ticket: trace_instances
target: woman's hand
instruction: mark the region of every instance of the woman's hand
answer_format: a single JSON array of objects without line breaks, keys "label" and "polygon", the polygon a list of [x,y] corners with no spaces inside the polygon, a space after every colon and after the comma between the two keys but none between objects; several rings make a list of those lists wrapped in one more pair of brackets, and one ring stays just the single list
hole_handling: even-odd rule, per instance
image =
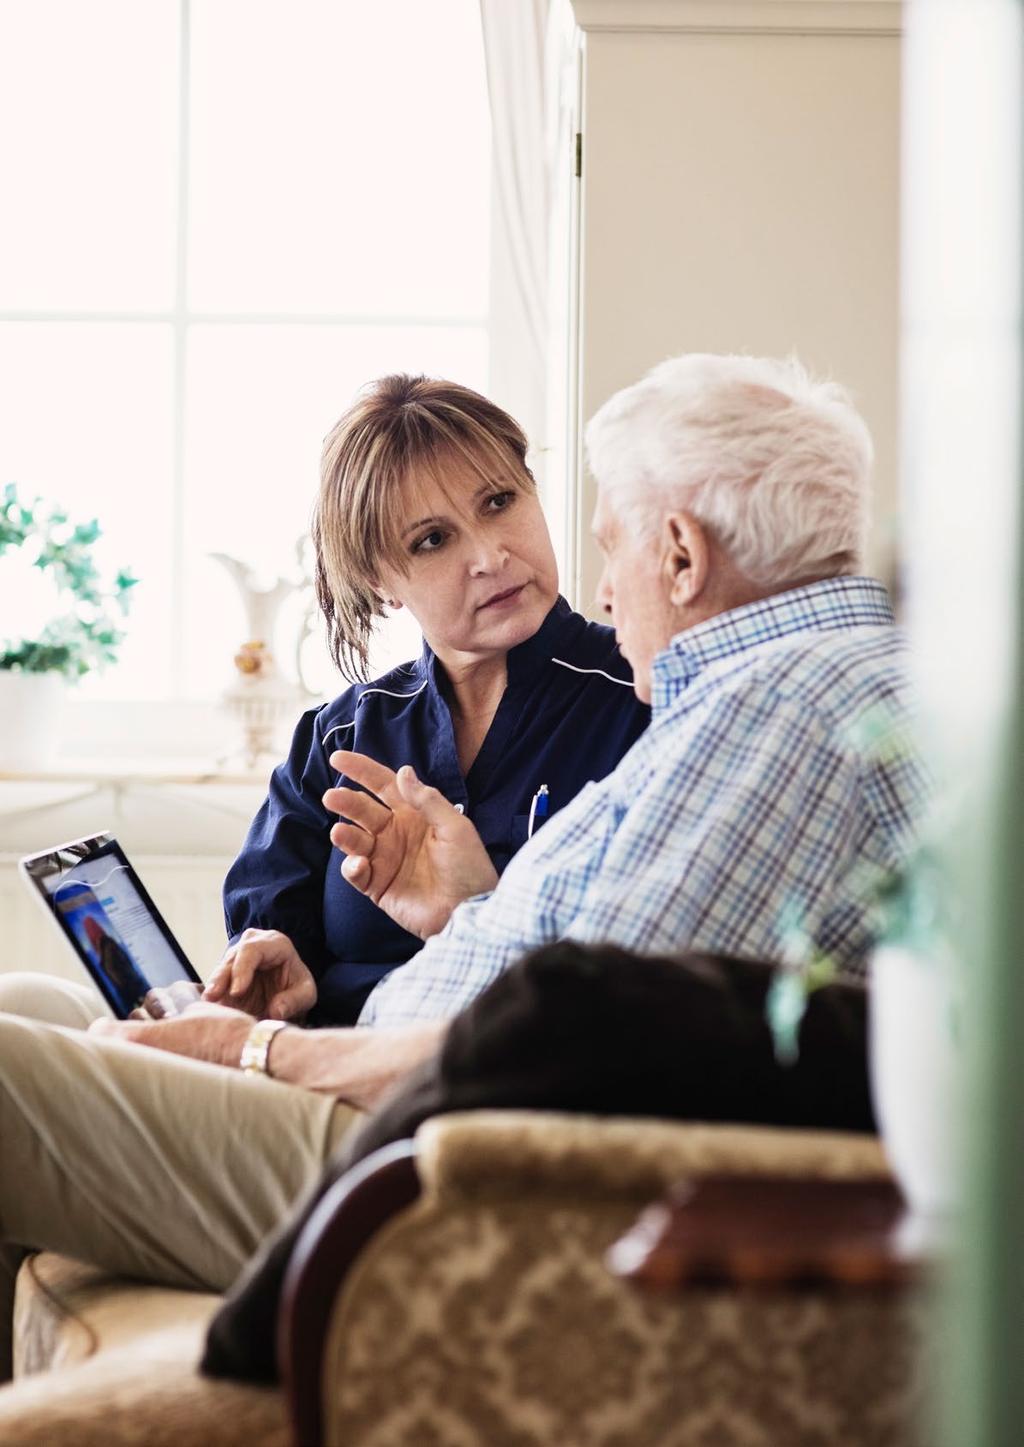
[{"label": "woman's hand", "polygon": [[341,866],[343,877],[404,928],[423,939],[442,930],[457,903],[494,887],[498,876],[474,826],[435,789],[421,783],[408,764],[396,773],[362,754],[339,750],[331,756],[330,765],[372,793],[342,787],[330,789],[324,795],[325,808],[344,817],[331,828],[331,841],[347,855]]},{"label": "woman's hand", "polygon": [[303,1018],[317,1001],[316,982],[288,936],[279,931],[249,928],[243,932],[236,944],[229,946],[210,978],[203,993],[203,1001],[222,1002],[257,1018],[296,1020]]}]

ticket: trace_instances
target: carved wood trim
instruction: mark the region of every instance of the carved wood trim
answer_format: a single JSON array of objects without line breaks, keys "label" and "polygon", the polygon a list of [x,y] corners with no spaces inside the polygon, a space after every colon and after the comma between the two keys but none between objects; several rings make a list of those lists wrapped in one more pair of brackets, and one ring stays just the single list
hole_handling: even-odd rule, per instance
[{"label": "carved wood trim", "polygon": [[612,1245],[606,1258],[610,1271],[646,1290],[663,1293],[683,1292],[691,1284],[720,1284],[746,1287],[811,1286],[838,1289],[904,1287],[922,1278],[924,1262],[907,1229],[913,1220],[897,1187],[887,1180],[845,1180],[721,1175],[681,1183],[663,1200],[647,1208],[628,1232]]}]

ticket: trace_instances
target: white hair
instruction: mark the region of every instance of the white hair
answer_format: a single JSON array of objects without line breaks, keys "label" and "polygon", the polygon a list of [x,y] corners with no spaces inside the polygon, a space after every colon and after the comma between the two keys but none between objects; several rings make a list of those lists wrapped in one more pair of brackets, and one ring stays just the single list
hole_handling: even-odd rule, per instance
[{"label": "white hair", "polygon": [[618,518],[628,519],[646,536],[656,535],[667,512],[684,508],[706,526],[736,564],[754,583],[771,586],[813,578],[857,573],[862,567],[869,512],[869,477],[874,452],[868,429],[841,386],[814,380],[798,360],[690,353],[661,363],[637,383],[615,394],[594,415],[585,432],[590,468]]}]

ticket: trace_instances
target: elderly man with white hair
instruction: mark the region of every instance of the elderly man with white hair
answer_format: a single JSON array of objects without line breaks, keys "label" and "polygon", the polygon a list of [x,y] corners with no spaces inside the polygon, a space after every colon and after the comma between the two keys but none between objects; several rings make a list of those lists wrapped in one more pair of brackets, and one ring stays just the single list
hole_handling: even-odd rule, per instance
[{"label": "elderly man with white hair", "polygon": [[[597,596],[633,669],[637,695],[653,705],[652,724],[610,777],[582,792],[511,866],[495,893],[458,909],[447,928],[371,994],[361,1020],[379,1024],[451,1015],[528,949],[554,939],[614,943],[647,954],[692,950],[782,962],[802,939],[804,954],[826,955],[841,973],[862,974],[872,938],[869,917],[873,890],[905,861],[923,788],[919,764],[908,742],[904,647],[883,585],[862,575],[872,449],[868,430],[840,387],[813,381],[796,361],[690,354],[665,363],[606,403],[586,429],[587,454],[600,491],[592,528],[605,562]],[[430,874],[423,857],[437,841],[423,836],[417,860],[394,815],[376,837],[355,796],[340,790],[334,802],[363,818],[364,831],[336,825],[337,838],[351,853],[345,872],[388,908],[406,906]],[[347,773],[379,791],[389,783],[383,772],[341,756]],[[428,913],[438,886],[424,889],[421,935],[441,927]]]},{"label": "elderly man with white hair", "polygon": [[[551,942],[611,943],[645,955],[699,951],[771,962],[792,958],[794,937],[850,974],[862,973],[871,942],[870,889],[907,860],[922,793],[922,772],[905,741],[908,711],[903,648],[883,586],[861,576],[871,450],[867,430],[839,387],[814,382],[796,362],[688,355],[663,365],[606,403],[589,425],[586,444],[600,492],[593,531],[606,561],[598,596],[634,669],[636,693],[653,705],[653,723],[616,769],[542,825],[490,893],[468,898],[449,915],[454,880],[464,896],[494,879],[469,822],[406,769],[396,775],[356,755],[334,756],[349,780],[366,788],[328,791],[346,878],[427,940],[422,951],[373,989],[356,1029],[307,1030],[284,1024],[262,1045],[257,1075],[238,1069],[256,1027],[245,1008],[253,981],[239,974],[221,982],[224,996],[243,1008],[205,1005],[175,1020],[101,1023],[86,1034],[0,1014],[0,1262],[11,1281],[20,1245],[58,1249],[131,1276],[223,1289],[320,1169],[354,1117],[442,1043],[448,1021],[528,952]],[[7,1311],[0,1298],[0,1377]]]}]

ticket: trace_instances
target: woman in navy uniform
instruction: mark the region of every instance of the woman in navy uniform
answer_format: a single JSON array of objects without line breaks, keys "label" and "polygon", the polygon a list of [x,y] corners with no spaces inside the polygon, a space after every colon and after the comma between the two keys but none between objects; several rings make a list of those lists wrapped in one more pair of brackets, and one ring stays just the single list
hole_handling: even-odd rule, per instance
[{"label": "woman in navy uniform", "polygon": [[618,652],[612,630],[582,618],[559,596],[553,549],[526,460],[526,438],[512,418],[482,396],[453,383],[394,375],[370,385],[326,438],[314,530],[317,590],[334,659],[347,677],[365,679],[371,629],[386,608],[408,607],[424,634],[422,656],[371,682],[357,681],[334,701],[304,715],[225,883],[224,900],[230,945],[206,995],[230,1000],[229,985],[255,1013],[333,1025],[353,1022],[372,986],[414,954],[422,941],[399,926],[341,874],[343,853],[330,842],[335,817],[321,802],[326,790],[346,782],[329,762],[338,749],[363,754],[394,771],[406,764],[472,821],[498,875],[542,820],[611,771],[647,725],[650,710],[635,699],[630,669]]}]

